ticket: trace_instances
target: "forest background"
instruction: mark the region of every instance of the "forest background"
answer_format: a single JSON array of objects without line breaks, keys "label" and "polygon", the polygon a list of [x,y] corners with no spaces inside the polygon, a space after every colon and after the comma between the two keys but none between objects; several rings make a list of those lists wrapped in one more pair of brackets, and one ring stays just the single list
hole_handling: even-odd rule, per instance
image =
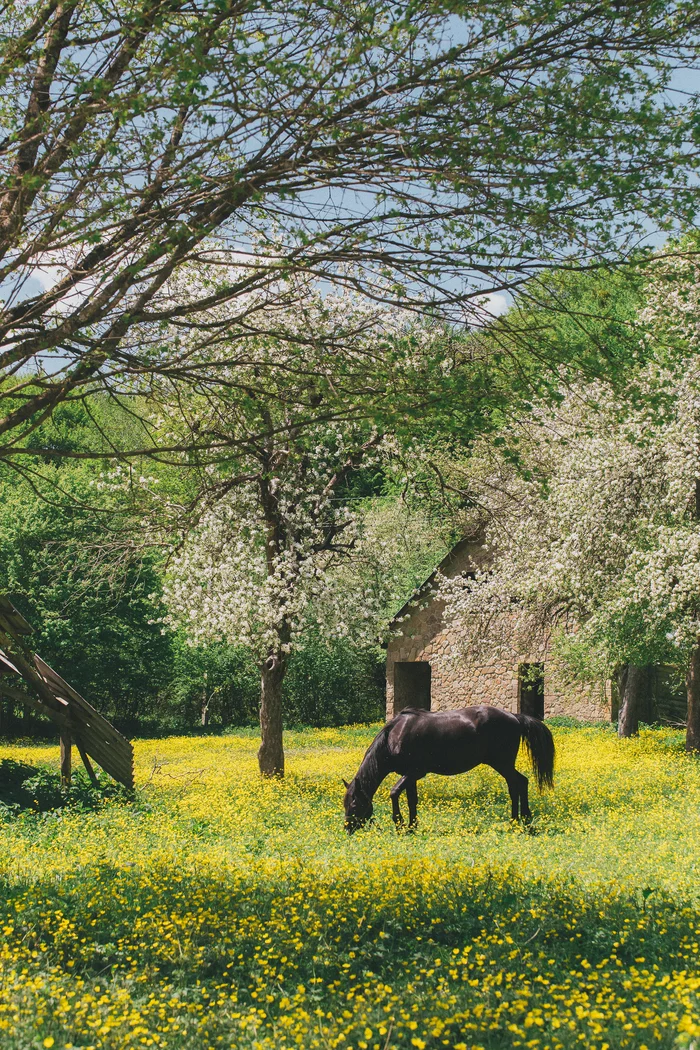
[{"label": "forest background", "polygon": [[[194,641],[186,627],[170,624],[163,591],[172,563],[192,526],[189,498],[196,498],[201,479],[195,465],[160,463],[151,456],[120,465],[89,455],[121,445],[139,445],[139,403],[99,393],[62,404],[26,442],[37,454],[5,467],[0,478],[0,551],[10,598],[36,628],[36,649],[126,732],[142,734],[256,724],[260,693],[259,661],[248,646],[220,641]],[[541,436],[527,438],[526,421],[556,412],[567,388],[583,379],[603,381],[611,391],[623,391],[660,348],[640,314],[649,277],[641,258],[635,266],[581,276],[555,274],[537,288],[537,299],[524,300],[484,329],[459,337],[463,350],[482,363],[471,370],[469,382],[479,388],[481,417],[477,427],[466,427],[447,403],[427,421],[407,418],[403,444],[393,455],[354,471],[345,494],[362,523],[359,549],[347,551],[345,571],[377,590],[371,635],[351,630],[336,638],[310,621],[296,645],[283,686],[285,725],[335,725],[375,720],[383,716],[385,683],[383,644],[393,615],[463,533],[488,518],[506,528],[515,503],[504,512],[503,492],[533,477],[524,447],[538,447]],[[41,720],[2,700],[2,731],[5,736],[41,732]],[[349,620],[362,616],[349,588],[345,611]],[[451,333],[439,328],[432,336],[442,356]],[[461,386],[453,396],[468,399],[470,391]],[[692,245],[685,243],[685,256],[693,257]]]},{"label": "forest background", "polygon": [[[358,13],[343,4],[167,4],[145,0],[144,5],[11,5],[1,62],[4,182],[0,188],[1,552],[6,591],[37,629],[36,648],[95,702],[129,730],[252,721],[260,688],[263,773],[283,772],[280,688],[288,722],[349,721],[380,712],[382,641],[393,612],[479,514],[494,514],[493,492],[533,473],[529,419],[543,420],[571,392],[600,381],[615,398],[630,390],[658,347],[642,330],[646,251],[696,222],[699,139],[696,97],[679,82],[696,65],[700,17],[695,2],[567,5],[411,5],[404,10],[381,1]],[[479,464],[493,450],[494,478]]]}]

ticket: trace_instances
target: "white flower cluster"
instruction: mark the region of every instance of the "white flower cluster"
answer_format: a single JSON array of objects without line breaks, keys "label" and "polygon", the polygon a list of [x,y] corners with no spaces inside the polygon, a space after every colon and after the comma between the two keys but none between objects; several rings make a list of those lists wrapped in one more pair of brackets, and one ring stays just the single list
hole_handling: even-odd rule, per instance
[{"label": "white flower cluster", "polygon": [[540,648],[548,632],[554,632],[562,653],[587,672],[608,673],[619,662],[679,661],[697,642],[700,627],[700,274],[676,263],[651,284],[644,318],[664,348],[638,378],[633,397],[623,397],[600,382],[568,391],[556,413],[543,408],[536,413],[520,446],[525,471],[515,472],[503,459],[492,474],[474,469],[484,483],[478,497],[490,515],[484,540],[494,553],[493,564],[471,580],[442,580],[441,593],[472,657],[507,651],[510,656]]},{"label": "white flower cluster", "polygon": [[[307,462],[304,456],[288,456],[276,476],[238,485],[206,513],[172,565],[165,594],[170,610],[169,623],[185,625],[189,636],[196,642],[218,638],[246,645],[262,658],[271,650],[288,651],[307,621],[311,604],[322,596],[328,603],[330,569],[340,553],[351,550],[357,539],[358,523],[348,507],[333,500],[332,478],[347,457],[348,449],[337,429],[328,429],[325,434],[315,433],[314,459]],[[339,608],[335,608],[338,615],[332,629],[339,635],[344,630]]]},{"label": "white flower cluster", "polygon": [[[183,626],[193,642],[222,639],[249,647],[262,661],[274,652],[289,653],[309,627],[317,627],[328,640],[346,637],[365,644],[377,641],[404,580],[396,569],[399,539],[383,537],[366,499],[352,496],[352,478],[396,456],[397,442],[377,431],[371,411],[387,414],[392,391],[417,390],[418,400],[425,395],[424,369],[435,364],[434,336],[405,314],[369,303],[348,292],[322,295],[313,284],[299,280],[280,288],[266,301],[251,298],[242,310],[239,296],[235,315],[222,303],[199,317],[192,331],[184,327],[170,331],[190,369],[201,359],[203,378],[184,403],[163,383],[151,424],[176,445],[182,429],[214,450],[203,469],[210,506],[172,563],[165,592],[170,626]],[[222,281],[222,272],[212,265],[194,277],[201,284]]]},{"label": "white flower cluster", "polygon": [[[165,622],[172,627],[183,626],[193,644],[220,639],[247,647],[262,661],[271,651],[290,652],[312,628],[329,642],[342,638],[359,645],[377,644],[385,632],[392,609],[414,585],[405,566],[416,561],[428,565],[439,549],[420,512],[408,512],[399,501],[359,500],[350,507],[330,486],[336,468],[348,454],[348,446],[335,429],[316,436],[314,465],[288,460],[274,483],[274,523],[272,529],[259,488],[251,482],[238,486],[209,510],[172,564],[164,592],[169,609]],[[375,450],[366,450],[363,462],[367,467],[377,463],[385,454],[381,442]]]}]

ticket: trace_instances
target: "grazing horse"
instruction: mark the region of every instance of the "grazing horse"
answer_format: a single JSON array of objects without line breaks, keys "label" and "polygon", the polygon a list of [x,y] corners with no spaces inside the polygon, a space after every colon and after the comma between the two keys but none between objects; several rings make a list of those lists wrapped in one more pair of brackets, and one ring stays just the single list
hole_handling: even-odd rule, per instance
[{"label": "grazing horse", "polygon": [[402,792],[406,792],[409,810],[409,826],[416,825],[417,803],[417,781],[429,773],[454,775],[466,772],[482,763],[489,765],[505,778],[510,793],[512,820],[532,818],[528,803],[528,779],[514,768],[521,741],[529,753],[539,788],[552,787],[555,749],[551,733],[541,720],[522,714],[514,714],[492,706],[480,705],[456,710],[433,712],[411,708],[404,709],[382,728],[368,749],[358,771],[350,784],[345,781],[345,826],[349,834],[364,824],[373,814],[372,799],[382,781],[391,773],[398,773],[400,778],[390,792],[393,819],[397,827],[404,824],[398,800]]}]

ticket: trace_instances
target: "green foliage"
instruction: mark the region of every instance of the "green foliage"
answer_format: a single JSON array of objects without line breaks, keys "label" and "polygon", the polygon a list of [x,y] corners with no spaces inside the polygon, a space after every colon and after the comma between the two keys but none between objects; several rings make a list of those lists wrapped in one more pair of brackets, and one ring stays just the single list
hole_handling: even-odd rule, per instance
[{"label": "green foliage", "polygon": [[[190,647],[179,633],[174,639],[172,677],[148,715],[139,721],[140,729],[179,730],[207,725],[212,729],[257,724],[260,689],[260,671],[250,653],[242,648],[219,643]],[[286,725],[335,726],[376,720],[383,715],[385,690],[384,669],[386,656],[382,649],[357,649],[344,640],[329,642],[311,632],[293,654],[283,685],[283,706]]]},{"label": "green foliage", "polygon": [[151,724],[154,729],[181,729],[204,725],[216,727],[249,725],[256,721],[258,700],[260,689],[259,670],[246,650],[221,643],[214,643],[210,645],[190,646],[181,632],[173,637],[172,650],[173,658],[167,687],[160,695],[151,716]]},{"label": "green foliage", "polygon": [[491,407],[488,427],[481,427],[477,433],[498,432],[494,440],[516,463],[521,436],[516,429],[507,431],[518,418],[528,418],[536,404],[557,403],[569,383],[602,379],[614,389],[624,390],[632,397],[637,372],[653,352],[646,328],[638,317],[648,274],[642,257],[635,263],[616,269],[602,268],[584,272],[561,270],[529,282],[520,291],[511,309],[492,324],[482,338],[485,363],[484,383],[488,385]]},{"label": "green foliage", "polygon": [[[3,346],[0,427],[10,456],[62,399],[138,376],[145,386],[156,375],[183,386],[216,383],[220,362],[205,370],[197,354],[182,353],[182,324],[199,327],[203,305],[230,304],[252,332],[267,331],[267,302],[284,300],[286,279],[311,273],[328,285],[354,285],[376,298],[426,309],[426,298],[462,319],[484,318],[480,294],[514,288],[546,269],[623,258],[650,226],[664,230],[695,215],[698,119],[693,100],[666,90],[676,68],[692,66],[698,51],[699,17],[695,0],[625,4],[610,0],[544,4],[540,0],[448,3],[375,1],[356,9],[336,0],[290,0],[280,9],[265,0],[230,6],[220,0],[194,0],[186,5],[117,0],[106,8],[94,1],[44,6],[9,0],[0,41],[2,176],[2,285],[9,304],[0,314],[0,341]],[[230,250],[237,264],[241,244],[248,253],[245,270],[203,281],[186,299],[164,293],[164,279],[200,265],[203,256]],[[38,355],[48,362],[45,373],[29,384],[17,371],[34,366]],[[197,347],[209,347],[211,329],[203,324]],[[141,340],[135,329],[145,318],[149,330]]]},{"label": "green foliage", "polygon": [[[43,447],[66,452],[66,456],[29,460],[24,475],[6,468],[0,475],[0,559],[4,590],[36,630],[31,641],[38,653],[91,702],[128,732],[194,729],[205,723],[219,728],[257,723],[260,686],[259,669],[247,651],[220,643],[190,647],[182,633],[163,632],[160,621],[161,556],[157,550],[143,547],[129,486],[104,484],[110,466],[72,458],[69,454],[99,447],[103,434],[135,429],[139,424],[115,402],[95,398],[85,404],[70,403],[60,406],[34,439]],[[383,702],[382,653],[352,650],[346,643],[326,644],[319,636],[309,636],[303,653],[293,660],[285,688],[287,722],[329,725],[377,718]],[[170,490],[182,491],[187,482],[152,463],[149,467]],[[357,489],[358,498],[372,492],[379,483],[368,477]],[[3,730],[13,729],[12,720],[5,718]]]},{"label": "green foliage", "polygon": [[133,523],[131,498],[128,489],[104,483],[102,464],[69,456],[97,448],[103,439],[94,421],[126,429],[134,425],[131,417],[98,398],[87,404],[62,404],[35,437],[44,446],[67,454],[46,460],[43,455],[23,461],[22,472],[5,467],[0,474],[0,558],[4,590],[34,628],[32,643],[39,654],[97,707],[126,726],[144,715],[170,675],[171,641],[154,621],[161,615],[157,596],[160,589],[159,554],[143,546]]},{"label": "green foliage", "polygon": [[[94,703],[128,730],[189,729],[206,723],[220,727],[256,723],[259,697],[258,669],[245,651],[219,643],[189,648],[183,636],[160,631],[161,556],[155,550],[140,550],[140,527],[128,486],[103,485],[102,474],[110,465],[73,459],[71,455],[146,442],[136,403],[98,396],[58,406],[51,419],[27,439],[37,450],[36,458],[24,460],[24,476],[6,471],[0,477],[0,556],[10,597],[36,627],[36,649]],[[353,375],[348,357],[342,367],[342,381],[355,398],[353,410],[373,416],[380,429],[395,427],[405,441],[404,456],[412,490],[412,515],[404,515],[399,502],[407,487],[402,467],[372,466],[348,473],[336,497],[367,508],[364,526],[376,548],[389,544],[389,558],[340,566],[339,573],[365,574],[367,585],[392,572],[396,601],[387,618],[429,574],[459,533],[461,509],[469,506],[469,477],[448,493],[438,490],[434,468],[463,455],[475,433],[507,434],[510,459],[518,461],[518,428],[505,429],[514,417],[529,413],[536,395],[557,398],[562,374],[604,374],[614,385],[626,382],[646,350],[635,318],[643,270],[633,266],[624,270],[558,274],[530,283],[514,308],[487,332],[462,338],[442,328],[432,331],[422,375],[410,373],[392,381],[388,358],[376,391],[365,404],[360,396],[365,364]],[[312,631],[292,660],[284,687],[287,724],[333,725],[378,717],[383,708],[383,653],[325,640]],[[154,508],[164,490],[184,506],[196,471],[144,460],[123,471],[122,479],[145,472],[156,477]],[[261,390],[301,401],[308,376],[287,380],[274,370],[257,381]],[[237,392],[226,389],[227,418],[237,418]],[[256,416],[263,409],[255,398],[247,410]],[[419,457],[415,437],[430,451]],[[457,515],[444,513],[450,500]],[[383,392],[393,384],[393,398]]]},{"label": "green foliage", "polygon": [[344,641],[327,642],[318,636],[311,636],[300,649],[293,654],[283,687],[285,718],[288,725],[329,726],[375,721],[383,717],[385,705],[385,669],[386,655],[383,649],[358,649]]},{"label": "green foliage", "polygon": [[121,720],[134,720],[162,687],[167,677],[171,643],[152,622],[159,608],[151,596],[160,586],[156,559],[150,553],[136,558],[116,547],[111,551],[103,528],[109,525],[110,511],[106,507],[103,517],[84,467],[80,466],[61,470],[61,485],[70,498],[65,506],[36,495],[24,485],[4,483],[0,508],[0,561],[3,566],[5,592],[35,628],[32,644],[51,665],[99,708]]},{"label": "green foliage", "polygon": [[0,815],[7,819],[25,813],[42,813],[65,809],[81,811],[97,810],[109,801],[129,802],[133,794],[101,772],[97,772],[98,784],[94,785],[83,769],[76,770],[68,787],[62,785],[60,775],[55,769],[40,766],[32,767],[9,758],[0,759]]}]

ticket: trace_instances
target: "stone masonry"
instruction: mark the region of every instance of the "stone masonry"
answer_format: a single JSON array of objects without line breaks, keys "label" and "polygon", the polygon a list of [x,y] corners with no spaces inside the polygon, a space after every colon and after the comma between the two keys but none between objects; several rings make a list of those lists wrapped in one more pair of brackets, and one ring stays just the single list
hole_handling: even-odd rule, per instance
[{"label": "stone masonry", "polygon": [[[512,664],[494,659],[475,665],[460,659],[460,639],[443,621],[444,603],[432,596],[417,605],[408,602],[396,617],[408,616],[401,625],[401,633],[390,641],[387,648],[387,718],[392,718],[404,705],[417,704],[437,711],[479,704],[489,704],[515,712],[521,710],[523,686],[520,680],[520,669],[523,664],[544,663],[544,716],[567,715],[586,721],[611,720],[611,696],[609,682],[597,686],[562,686],[557,683],[556,664],[546,649],[538,654],[525,654]],[[464,540],[455,547],[436,570],[448,577],[467,573],[484,564],[490,556],[479,540]],[[400,698],[395,698],[395,681],[410,679],[414,669],[405,666],[416,661],[431,668],[415,668],[425,672],[422,699],[402,703]],[[434,576],[423,586],[428,592]]]}]

